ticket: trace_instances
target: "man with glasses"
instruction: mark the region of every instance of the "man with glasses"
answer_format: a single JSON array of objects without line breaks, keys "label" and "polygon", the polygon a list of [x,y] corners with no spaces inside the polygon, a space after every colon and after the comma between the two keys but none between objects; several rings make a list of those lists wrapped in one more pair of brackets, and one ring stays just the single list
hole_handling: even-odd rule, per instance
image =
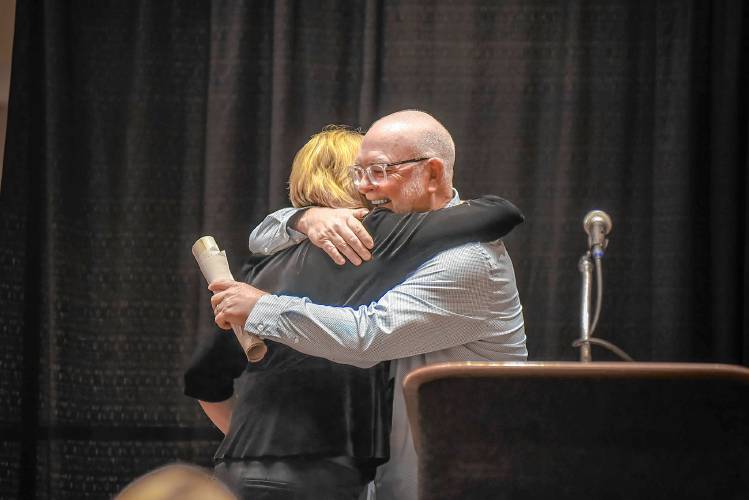
[{"label": "man with glasses", "polygon": [[[490,243],[472,243],[441,252],[374,303],[354,309],[313,304],[308,299],[270,295],[247,284],[228,281],[212,284],[211,289],[216,293],[212,299],[218,325],[226,329],[230,323],[243,323],[247,331],[284,344],[303,353],[361,367],[368,367],[385,360],[394,360],[391,366],[395,380],[390,461],[377,470],[377,496],[382,499],[416,499],[416,459],[401,388],[404,376],[414,368],[430,363],[446,361],[521,361],[527,358],[523,316],[511,261],[501,240]],[[360,192],[376,207],[383,207],[397,213],[421,212],[435,210],[460,203],[457,192],[452,187],[454,147],[450,134],[435,118],[423,112],[408,110],[389,115],[375,122],[364,137],[357,163],[349,169]],[[344,255],[357,265],[368,258],[372,242],[350,210],[313,208],[300,213],[287,210],[274,214],[255,231],[251,247],[275,251],[306,236],[342,265]],[[287,223],[299,231],[287,230]]]}]

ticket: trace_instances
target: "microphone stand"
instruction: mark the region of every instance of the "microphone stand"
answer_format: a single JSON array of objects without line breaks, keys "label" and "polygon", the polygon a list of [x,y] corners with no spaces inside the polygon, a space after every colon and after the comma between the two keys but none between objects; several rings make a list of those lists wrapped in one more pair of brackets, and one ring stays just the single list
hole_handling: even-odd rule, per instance
[{"label": "microphone stand", "polygon": [[593,264],[590,257],[590,252],[588,251],[579,259],[578,268],[582,275],[581,316],[580,330],[581,332],[580,339],[580,362],[591,362],[591,351],[589,339],[591,334],[590,311],[590,306],[592,290],[592,282]]}]

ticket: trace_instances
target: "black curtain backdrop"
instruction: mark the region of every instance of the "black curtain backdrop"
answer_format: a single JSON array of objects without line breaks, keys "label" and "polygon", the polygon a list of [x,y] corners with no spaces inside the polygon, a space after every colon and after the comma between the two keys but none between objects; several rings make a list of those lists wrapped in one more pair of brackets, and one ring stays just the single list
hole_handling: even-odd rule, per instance
[{"label": "black curtain backdrop", "polygon": [[[707,361],[749,364],[747,249],[749,7],[740,1],[355,1],[111,1],[18,1],[5,168],[0,195],[0,496],[38,498],[105,498],[148,469],[177,459],[207,465],[219,438],[195,403],[182,395],[181,375],[198,337],[213,329],[208,293],[189,250],[199,235],[213,234],[237,266],[245,256],[248,230],[269,211],[287,204],[286,181],[294,152],[326,123],[367,127],[376,117],[407,107],[433,112],[453,134],[457,145],[456,186],[464,198],[486,193],[500,194],[523,208],[528,220],[507,239],[524,305],[531,360],[574,360],[577,354],[569,345],[578,334],[580,281],[577,265],[586,243],[580,220],[589,209],[604,208],[615,221],[605,265],[605,297],[599,333],[641,361]],[[594,359],[612,359],[594,347]]]}]

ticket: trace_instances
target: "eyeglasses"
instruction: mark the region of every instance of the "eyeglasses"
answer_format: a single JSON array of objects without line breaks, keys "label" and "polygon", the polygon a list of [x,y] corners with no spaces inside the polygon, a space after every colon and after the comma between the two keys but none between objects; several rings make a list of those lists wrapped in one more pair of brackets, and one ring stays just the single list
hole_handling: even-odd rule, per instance
[{"label": "eyeglasses", "polygon": [[372,185],[378,185],[386,182],[388,171],[398,170],[393,167],[405,164],[419,162],[430,159],[427,157],[417,158],[388,163],[377,163],[364,167],[357,165],[350,166],[349,169],[354,185],[358,188],[366,176]]}]

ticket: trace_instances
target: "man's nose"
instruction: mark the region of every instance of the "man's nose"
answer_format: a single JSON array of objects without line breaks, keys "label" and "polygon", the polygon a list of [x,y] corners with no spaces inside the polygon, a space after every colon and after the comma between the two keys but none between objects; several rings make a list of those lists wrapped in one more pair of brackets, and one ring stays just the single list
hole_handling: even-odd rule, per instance
[{"label": "man's nose", "polygon": [[370,180],[368,176],[369,175],[364,175],[360,182],[359,183],[358,188],[359,192],[364,193],[371,191],[375,187]]}]

